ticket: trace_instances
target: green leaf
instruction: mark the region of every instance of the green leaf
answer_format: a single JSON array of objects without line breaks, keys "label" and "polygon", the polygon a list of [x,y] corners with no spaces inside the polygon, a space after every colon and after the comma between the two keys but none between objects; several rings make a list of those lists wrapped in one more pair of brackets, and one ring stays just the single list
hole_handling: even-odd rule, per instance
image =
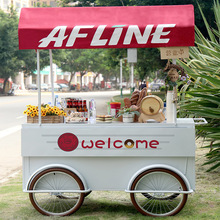
[{"label": "green leaf", "polygon": [[220,168],[220,162],[218,163],[207,170],[207,172],[213,171],[214,170],[218,168],[219,166]]}]

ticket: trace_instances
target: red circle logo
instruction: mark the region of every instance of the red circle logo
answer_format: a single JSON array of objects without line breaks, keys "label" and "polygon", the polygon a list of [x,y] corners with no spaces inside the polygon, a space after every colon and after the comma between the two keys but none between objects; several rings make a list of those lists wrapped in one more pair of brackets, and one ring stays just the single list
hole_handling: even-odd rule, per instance
[{"label": "red circle logo", "polygon": [[66,151],[72,151],[76,149],[78,145],[79,141],[77,137],[74,134],[70,133],[65,133],[61,135],[58,140],[58,146],[59,146],[61,150]]}]

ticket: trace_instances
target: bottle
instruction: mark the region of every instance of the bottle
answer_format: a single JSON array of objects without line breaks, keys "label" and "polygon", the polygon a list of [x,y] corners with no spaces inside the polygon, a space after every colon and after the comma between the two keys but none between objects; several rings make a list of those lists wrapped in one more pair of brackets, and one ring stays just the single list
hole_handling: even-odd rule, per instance
[{"label": "bottle", "polygon": [[89,102],[89,119],[88,119],[90,124],[95,124],[96,122],[96,107],[94,99],[91,99]]},{"label": "bottle", "polygon": [[61,98],[61,107],[64,108],[62,109],[67,108],[67,103],[65,98]]},{"label": "bottle", "polygon": [[70,104],[69,99],[66,99],[66,107],[69,108],[70,108]]},{"label": "bottle", "polygon": [[75,109],[77,113],[79,109],[79,104],[78,100],[75,100]]},{"label": "bottle", "polygon": [[86,100],[83,100],[83,104],[84,116],[86,119],[87,122],[88,120],[88,111],[87,107]]},{"label": "bottle", "polygon": [[79,109],[78,107],[78,112],[85,112],[83,111],[82,100],[79,100],[78,103]]},{"label": "bottle", "polygon": [[57,106],[58,102],[58,95],[55,95],[54,104],[54,106]]}]

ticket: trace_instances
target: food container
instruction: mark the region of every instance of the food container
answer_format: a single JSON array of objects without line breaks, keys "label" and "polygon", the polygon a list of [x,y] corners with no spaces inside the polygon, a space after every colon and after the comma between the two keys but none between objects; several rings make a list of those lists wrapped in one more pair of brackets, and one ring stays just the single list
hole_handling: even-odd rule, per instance
[{"label": "food container", "polygon": [[110,104],[111,110],[111,114],[114,118],[116,116],[119,111],[120,107],[121,107],[121,103],[119,102],[111,102]]}]

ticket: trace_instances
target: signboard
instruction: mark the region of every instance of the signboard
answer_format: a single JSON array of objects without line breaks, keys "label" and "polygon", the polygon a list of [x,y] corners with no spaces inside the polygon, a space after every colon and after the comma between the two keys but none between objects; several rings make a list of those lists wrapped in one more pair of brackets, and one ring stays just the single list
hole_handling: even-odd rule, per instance
[{"label": "signboard", "polygon": [[185,58],[189,58],[189,47],[162,47],[164,48],[160,48],[161,54],[161,59],[172,59]]},{"label": "signboard", "polygon": [[194,46],[194,10],[193,5],[174,5],[166,6],[139,6],[117,7],[79,7],[35,8],[22,8],[21,11],[18,30],[19,40],[19,49],[82,49],[105,48],[138,48],[155,47]]},{"label": "signboard", "polygon": [[130,63],[137,63],[137,48],[128,48],[127,51],[127,62]]}]

